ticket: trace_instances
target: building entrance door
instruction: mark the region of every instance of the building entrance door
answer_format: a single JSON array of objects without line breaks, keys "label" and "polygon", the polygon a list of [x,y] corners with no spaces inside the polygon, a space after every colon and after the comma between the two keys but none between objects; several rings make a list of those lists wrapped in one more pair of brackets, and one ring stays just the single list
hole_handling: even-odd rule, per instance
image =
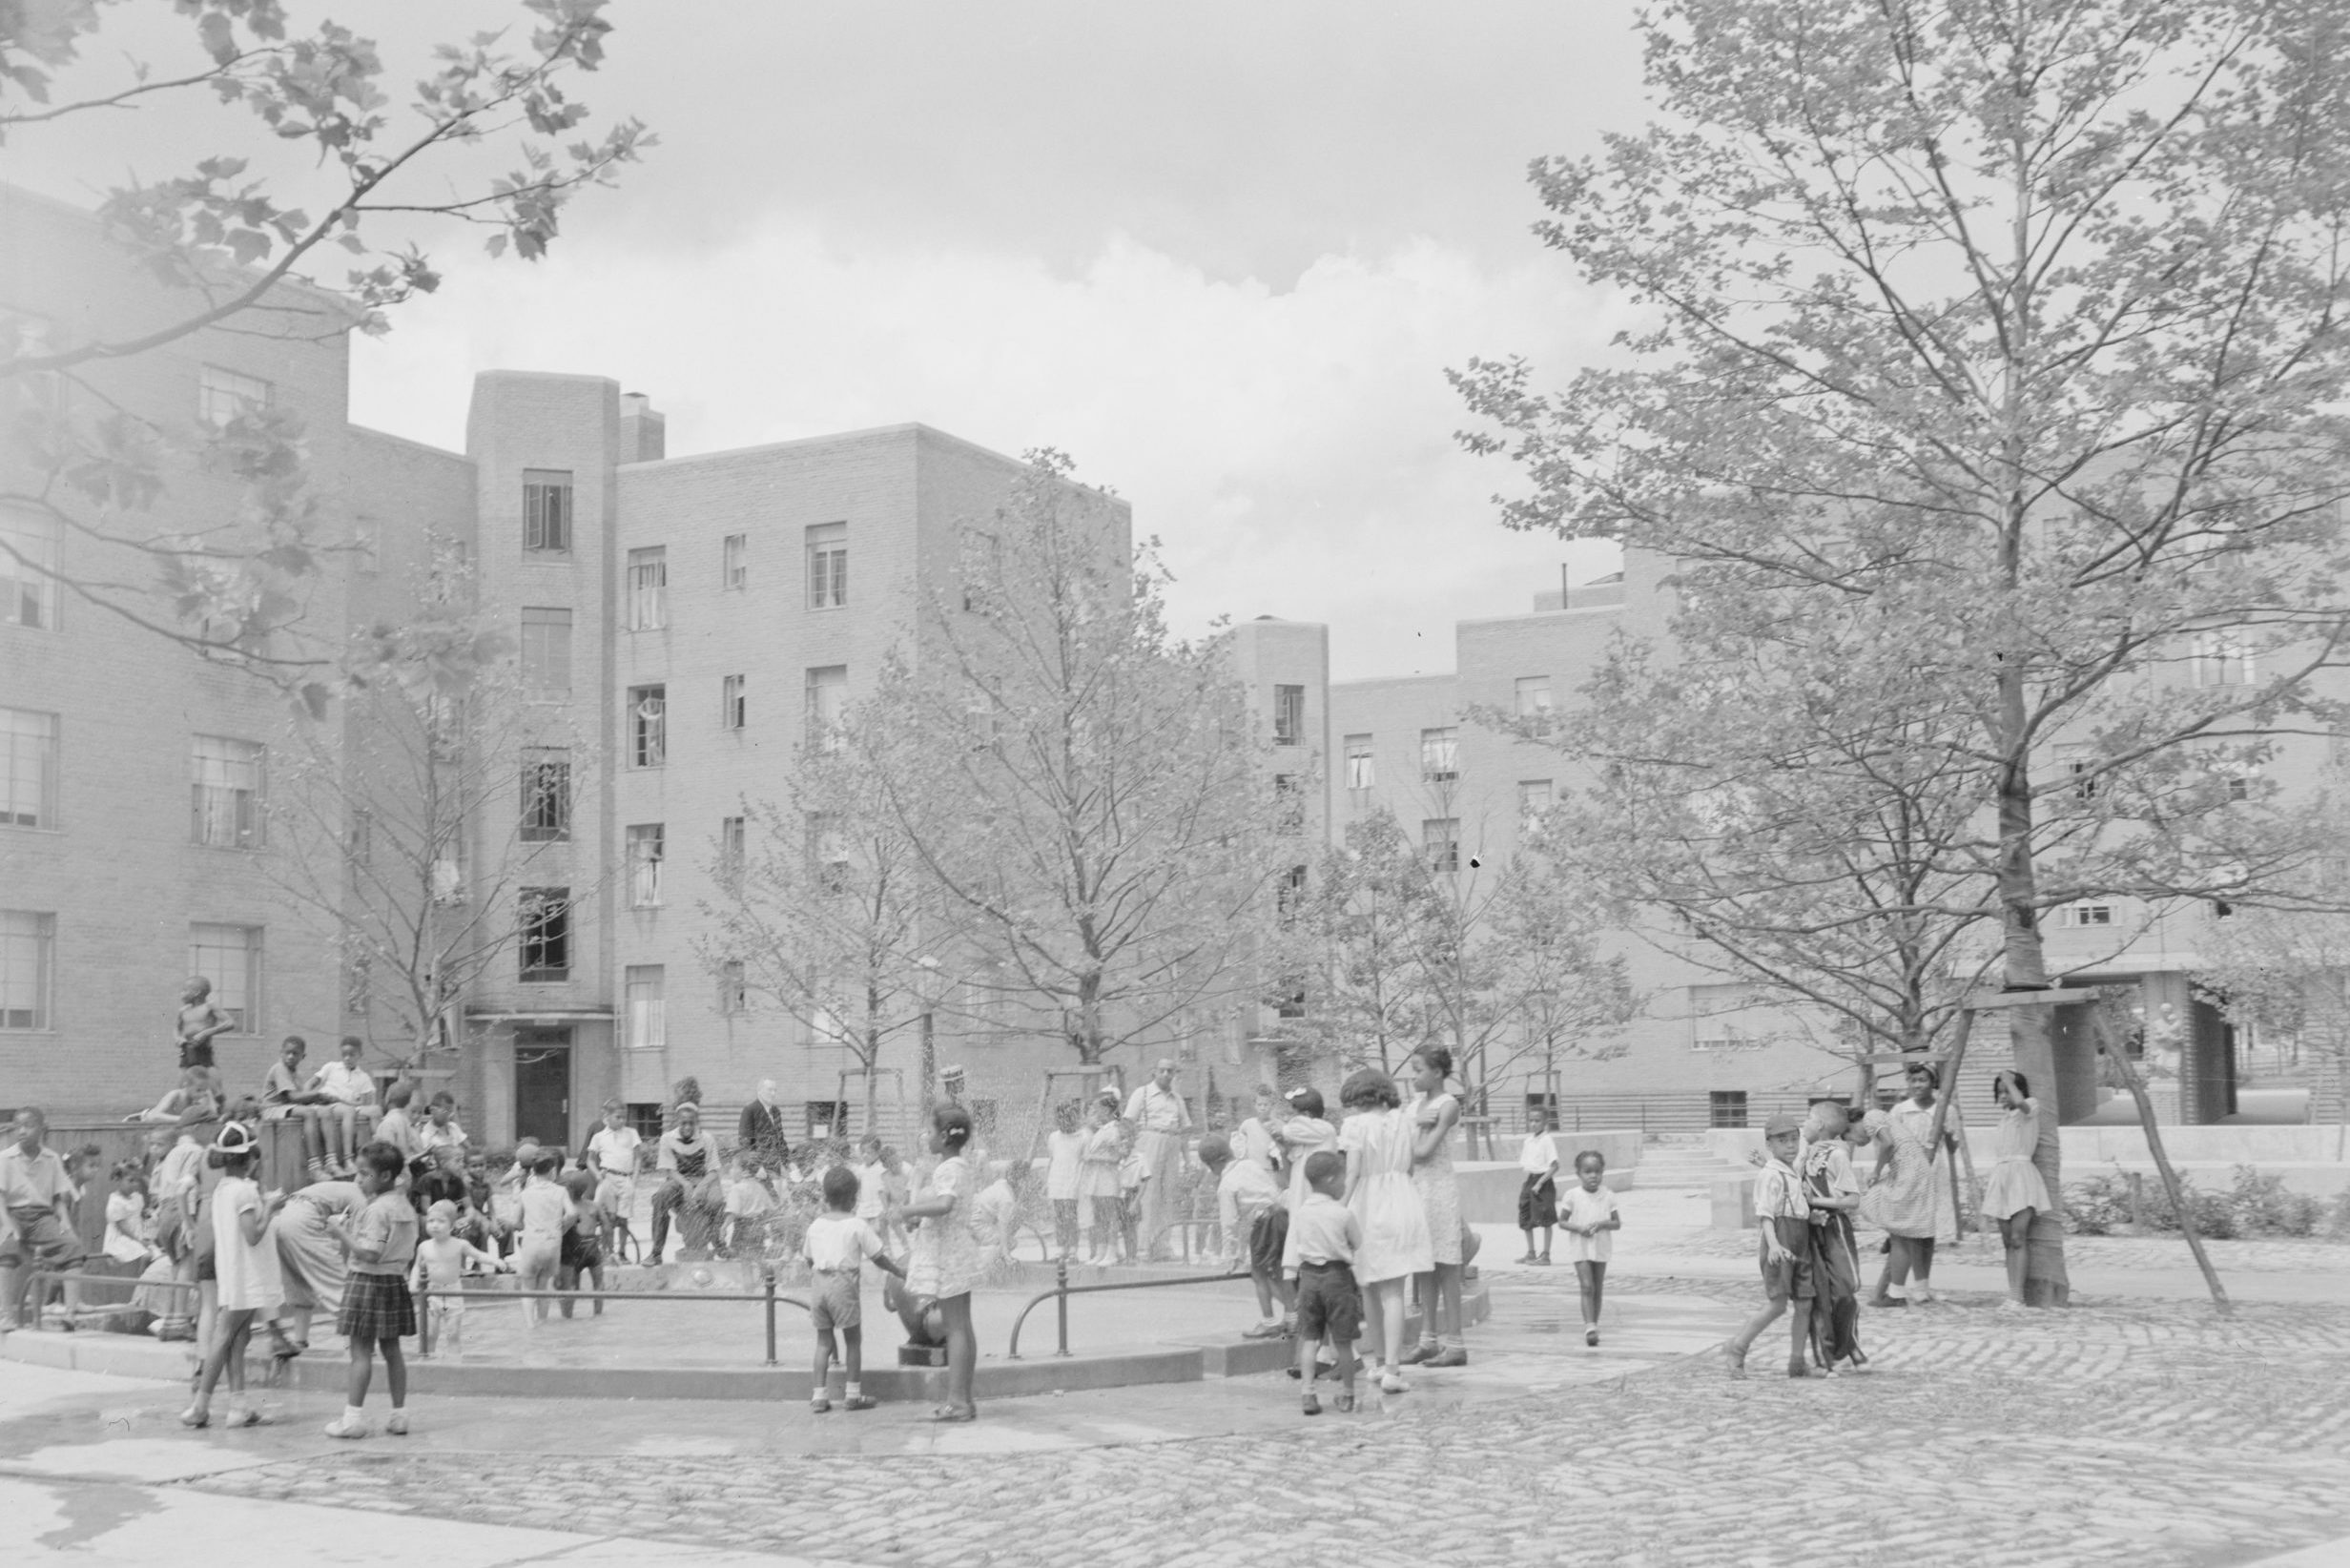
[{"label": "building entrance door", "polygon": [[515,1031],[514,1102],[517,1139],[531,1139],[544,1146],[566,1150],[570,1143],[569,1104],[572,1033],[567,1028],[525,1028]]}]

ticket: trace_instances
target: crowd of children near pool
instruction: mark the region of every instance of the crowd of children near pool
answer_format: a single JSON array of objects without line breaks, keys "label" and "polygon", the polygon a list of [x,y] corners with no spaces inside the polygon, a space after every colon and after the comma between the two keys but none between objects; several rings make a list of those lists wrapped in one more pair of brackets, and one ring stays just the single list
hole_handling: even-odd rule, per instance
[{"label": "crowd of children near pool", "polygon": [[[362,1437],[375,1359],[383,1360],[391,1434],[407,1431],[405,1340],[445,1357],[463,1353],[469,1276],[513,1272],[531,1326],[584,1281],[600,1314],[604,1262],[649,1152],[615,1103],[576,1158],[528,1144],[495,1159],[471,1145],[445,1093],[417,1111],[407,1084],[386,1090],[380,1112],[300,1068],[304,1042],[290,1038],[258,1103],[156,1110],[145,1158],[112,1168],[103,1255],[147,1269],[134,1300],[160,1337],[193,1340],[202,1351],[184,1424],[209,1426],[215,1389],[228,1383],[227,1426],[264,1418],[244,1396],[245,1347],[258,1331],[282,1359],[306,1351],[313,1314],[324,1310],[349,1343],[348,1405],[328,1434]],[[1356,1408],[1358,1374],[1389,1395],[1406,1392],[1405,1369],[1466,1366],[1460,1281],[1477,1248],[1447,1150],[1460,1115],[1448,1052],[1432,1047],[1411,1061],[1408,1083],[1368,1068],[1346,1079],[1335,1124],[1317,1089],[1260,1090],[1254,1116],[1199,1141],[1225,1258],[1252,1281],[1260,1315],[1247,1337],[1293,1339],[1303,1413],[1318,1415],[1326,1378],[1341,1413]],[[827,1413],[832,1360],[843,1361],[848,1411],[873,1409],[860,1380],[863,1275],[872,1267],[892,1277],[885,1300],[916,1333],[945,1344],[947,1396],[933,1420],[974,1419],[971,1290],[1013,1248],[1026,1165],[983,1179],[965,1111],[940,1106],[917,1167],[869,1136],[850,1162],[804,1173],[823,1196],[795,1250],[813,1284],[814,1411]],[[1874,1304],[1928,1300],[1933,1225],[1899,1217],[1906,1148],[1934,1154],[1921,1131],[1939,1086],[1931,1066],[1910,1072],[1911,1097],[1889,1113],[1821,1102],[1804,1118],[1773,1118],[1755,1194],[1764,1303],[1725,1347],[1731,1375],[1742,1378],[1753,1343],[1785,1315],[1791,1377],[1865,1368],[1857,1329],[1863,1273],[1852,1219],[1868,1211],[1893,1239]],[[1133,1172],[1115,1093],[1060,1109],[1041,1165],[1059,1256],[1100,1264],[1137,1257]],[[1565,1151],[1538,1116],[1521,1146],[1521,1265],[1552,1266],[1554,1233],[1565,1232],[1587,1346],[1598,1346],[1612,1236],[1624,1223],[1598,1150]],[[80,1184],[96,1178],[45,1146],[42,1113],[26,1109],[0,1161],[0,1264],[10,1269],[0,1322],[22,1310],[26,1266],[70,1271],[87,1253],[69,1228]],[[657,1148],[656,1236],[669,1213],[703,1210],[716,1244],[759,1253],[775,1206],[775,1172],[711,1161],[686,1104]],[[2001,1152],[1988,1207],[2015,1252],[2045,1197],[2029,1157],[2039,1110],[2020,1074],[2000,1074]],[[257,1123],[302,1117],[309,1185],[264,1191]],[[1860,1181],[1850,1156],[1871,1143],[1886,1152],[1872,1184]],[[1419,1341],[1406,1348],[1406,1291],[1417,1284]],[[345,1041],[341,1065],[356,1072],[357,1041]],[[191,1096],[217,1088],[190,1078]]]}]

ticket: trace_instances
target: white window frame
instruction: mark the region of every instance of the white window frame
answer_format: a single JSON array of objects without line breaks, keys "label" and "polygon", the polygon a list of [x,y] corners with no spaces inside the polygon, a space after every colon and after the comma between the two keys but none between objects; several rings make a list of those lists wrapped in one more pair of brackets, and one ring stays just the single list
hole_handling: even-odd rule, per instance
[{"label": "white window frame", "polygon": [[721,1016],[735,1017],[749,1012],[746,963],[741,959],[727,959],[720,962],[717,978],[718,990],[717,1006]]},{"label": "white window frame", "polygon": [[1439,873],[1456,873],[1460,868],[1460,823],[1457,817],[1423,819],[1421,848],[1431,870]]},{"label": "white window frame", "polygon": [[1515,685],[1515,713],[1522,718],[1542,718],[1555,712],[1550,675],[1517,676]]},{"label": "white window frame", "polygon": [[0,538],[8,547],[0,549],[0,625],[30,631],[54,632],[58,627],[59,593],[56,578],[63,539],[63,524],[57,519],[18,507],[0,507]]},{"label": "white window frame", "polygon": [[[520,983],[561,983],[567,980],[573,968],[571,949],[579,938],[574,919],[577,905],[568,887],[527,887],[520,890],[517,900],[517,977]],[[549,906],[561,912],[562,964],[542,963],[533,967],[526,959],[533,940],[530,931],[533,924],[545,925]]]},{"label": "white window frame", "polygon": [[1372,733],[1348,735],[1345,739],[1345,760],[1347,786],[1350,790],[1361,791],[1375,788],[1376,767]]},{"label": "white window frame", "polygon": [[261,849],[266,843],[265,819],[266,749],[258,743],[201,733],[191,736],[191,843],[202,847],[245,850]]},{"label": "white window frame", "polygon": [[197,391],[198,422],[215,430],[223,429],[236,418],[267,410],[274,402],[274,386],[269,381],[208,363],[200,365]]},{"label": "white window frame", "polygon": [[629,550],[627,561],[628,628],[633,631],[662,629],[667,627],[667,563],[665,546]]},{"label": "white window frame", "polygon": [[2192,664],[2193,684],[2198,688],[2249,687],[2257,683],[2256,654],[2235,635],[2222,631],[2208,631],[2195,635]]},{"label": "white window frame", "polygon": [[722,677],[721,709],[721,727],[731,731],[740,731],[747,728],[747,675],[733,674]]},{"label": "white window frame", "polygon": [[664,823],[629,824],[626,830],[626,861],[630,908],[642,909],[662,907],[666,836]]},{"label": "white window frame", "polygon": [[820,610],[843,608],[848,604],[846,588],[849,560],[849,547],[845,521],[809,526],[806,532],[808,608]]},{"label": "white window frame", "polygon": [[522,471],[524,493],[523,547],[526,553],[558,555],[571,552],[575,519],[573,471],[526,468]]},{"label": "white window frame", "polygon": [[1445,782],[1458,779],[1458,729],[1455,725],[1422,729],[1421,733],[1421,773],[1424,782]]},{"label": "white window frame", "polygon": [[624,1005],[626,1014],[624,1049],[660,1049],[666,1046],[666,965],[628,965],[624,970]]},{"label": "white window frame", "polygon": [[1273,740],[1276,745],[1297,745],[1302,743],[1306,710],[1306,688],[1298,684],[1276,684],[1273,688]]},{"label": "white window frame", "polygon": [[807,741],[825,752],[837,752],[843,743],[838,728],[848,707],[848,667],[844,665],[807,667],[805,678]]},{"label": "white window frame", "polygon": [[2116,908],[2111,901],[2085,900],[2058,906],[2058,924],[2062,927],[2080,929],[2100,929],[2113,927],[2116,922]]},{"label": "white window frame", "polygon": [[531,747],[524,751],[521,774],[520,841],[529,843],[567,842],[571,836],[572,778],[569,748]]},{"label": "white window frame", "polygon": [[748,534],[739,532],[724,536],[722,547],[722,590],[738,591],[746,589],[748,581]]},{"label": "white window frame", "polygon": [[634,771],[666,767],[666,683],[655,683],[629,689],[626,719],[629,766]]},{"label": "white window frame", "polygon": [[1520,780],[1517,785],[1518,812],[1521,836],[1532,836],[1539,834],[1542,818],[1556,804],[1554,782],[1551,778],[1535,780]]},{"label": "white window frame", "polygon": [[718,837],[719,869],[724,876],[739,876],[744,869],[747,854],[747,818],[741,815],[722,816]]},{"label": "white window frame", "polygon": [[45,1033],[53,1031],[55,916],[49,912],[0,910],[0,1033]]},{"label": "white window frame", "polygon": [[195,921],[189,927],[188,972],[212,981],[211,1003],[235,1019],[228,1033],[242,1037],[262,1034],[262,984],[263,927]]},{"label": "white window frame", "polygon": [[38,711],[0,707],[0,827],[53,831],[57,826],[59,775],[58,761],[61,715]]}]

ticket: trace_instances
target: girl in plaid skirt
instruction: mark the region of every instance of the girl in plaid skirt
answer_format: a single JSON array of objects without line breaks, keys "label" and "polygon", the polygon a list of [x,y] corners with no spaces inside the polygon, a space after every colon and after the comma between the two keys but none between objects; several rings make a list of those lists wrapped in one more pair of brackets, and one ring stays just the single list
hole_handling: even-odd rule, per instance
[{"label": "girl in plaid skirt", "polygon": [[418,1243],[418,1222],[414,1207],[396,1188],[406,1160],[402,1150],[385,1142],[368,1144],[359,1157],[355,1178],[369,1201],[351,1221],[349,1234],[351,1271],[337,1327],[349,1339],[350,1362],[346,1409],[340,1419],[324,1428],[327,1436],[357,1439],[370,1434],[362,1414],[376,1351],[382,1352],[392,1408],[383,1430],[394,1435],[406,1435],[406,1372],[401,1340],[417,1332],[417,1319],[407,1280]]}]

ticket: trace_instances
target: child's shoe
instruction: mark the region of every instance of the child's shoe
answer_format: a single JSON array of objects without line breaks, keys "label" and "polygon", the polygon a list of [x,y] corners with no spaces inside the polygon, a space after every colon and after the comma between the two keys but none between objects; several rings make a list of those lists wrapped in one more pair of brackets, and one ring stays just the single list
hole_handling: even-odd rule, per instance
[{"label": "child's shoe", "polygon": [[383,1430],[386,1434],[403,1436],[409,1434],[409,1423],[404,1410],[396,1410],[387,1416]]},{"label": "child's shoe", "polygon": [[1322,1406],[1315,1393],[1309,1389],[1302,1396],[1301,1410],[1304,1415],[1312,1416],[1322,1413]]},{"label": "child's shoe", "polygon": [[1403,1352],[1398,1358],[1397,1365],[1408,1366],[1434,1362],[1441,1353],[1439,1345],[1433,1341],[1423,1341],[1412,1349]]},{"label": "child's shoe", "polygon": [[192,1406],[181,1413],[178,1419],[181,1424],[192,1429],[202,1429],[210,1424],[209,1413],[200,1406]]},{"label": "child's shoe", "polygon": [[269,1418],[258,1409],[251,1407],[232,1407],[227,1413],[223,1424],[226,1428],[234,1430],[269,1424]]},{"label": "child's shoe", "polygon": [[812,1414],[820,1414],[829,1413],[832,1407],[829,1398],[820,1395],[811,1398],[810,1409]]},{"label": "child's shoe", "polygon": [[1243,1338],[1254,1340],[1283,1337],[1284,1327],[1279,1320],[1270,1320],[1256,1324],[1243,1331]]},{"label": "child's shoe", "polygon": [[1725,1343],[1724,1352],[1728,1365],[1728,1375],[1734,1380],[1743,1380],[1747,1377],[1746,1355],[1745,1350]]},{"label": "child's shoe", "polygon": [[1470,1363],[1465,1347],[1451,1347],[1440,1350],[1438,1353],[1428,1358],[1424,1364],[1431,1369],[1451,1369],[1464,1367]]},{"label": "child's shoe", "polygon": [[1357,1407],[1356,1394],[1350,1388],[1337,1394],[1334,1399],[1334,1407],[1339,1413],[1353,1413]]},{"label": "child's shoe", "polygon": [[1403,1378],[1391,1368],[1382,1372],[1379,1378],[1379,1387],[1384,1393],[1398,1393],[1408,1392],[1409,1386]]},{"label": "child's shoe", "polygon": [[1790,1359],[1787,1370],[1787,1376],[1791,1379],[1805,1379],[1814,1375],[1813,1371],[1804,1359],[1799,1357]]},{"label": "child's shoe", "polygon": [[850,1412],[869,1411],[877,1408],[878,1401],[872,1396],[859,1393],[847,1395],[843,1402],[843,1408]]},{"label": "child's shoe", "polygon": [[1586,1328],[1584,1338],[1587,1347],[1597,1347],[1600,1344],[1599,1331],[1597,1327]]},{"label": "child's shoe", "polygon": [[368,1437],[371,1434],[369,1427],[356,1412],[347,1409],[342,1415],[323,1429],[323,1434],[333,1438],[345,1439],[357,1439]]}]

